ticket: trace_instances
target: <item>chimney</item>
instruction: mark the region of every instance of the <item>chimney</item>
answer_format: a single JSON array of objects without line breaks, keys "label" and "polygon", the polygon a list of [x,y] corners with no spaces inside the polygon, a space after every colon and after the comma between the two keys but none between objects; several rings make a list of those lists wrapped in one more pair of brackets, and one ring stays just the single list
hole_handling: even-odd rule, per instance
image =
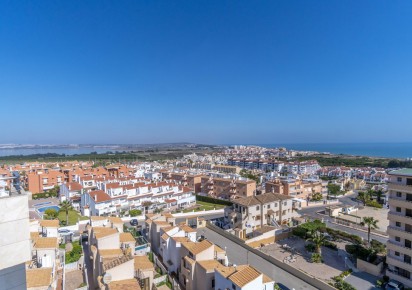
[{"label": "chimney", "polygon": [[94,195],[94,199],[97,203],[97,195]]}]

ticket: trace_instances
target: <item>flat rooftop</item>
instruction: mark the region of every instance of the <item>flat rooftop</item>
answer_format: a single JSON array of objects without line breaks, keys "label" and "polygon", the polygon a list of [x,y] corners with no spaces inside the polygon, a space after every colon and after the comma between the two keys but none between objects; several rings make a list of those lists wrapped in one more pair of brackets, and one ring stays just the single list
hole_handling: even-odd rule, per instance
[{"label": "flat rooftop", "polygon": [[408,176],[412,177],[412,168],[404,168],[406,169],[394,170],[389,172],[390,175],[395,175]]}]

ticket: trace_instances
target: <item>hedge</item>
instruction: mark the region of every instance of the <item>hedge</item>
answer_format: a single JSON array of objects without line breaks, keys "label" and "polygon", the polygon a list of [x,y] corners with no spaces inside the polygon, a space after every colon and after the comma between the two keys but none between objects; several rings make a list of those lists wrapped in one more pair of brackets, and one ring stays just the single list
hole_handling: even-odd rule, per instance
[{"label": "hedge", "polygon": [[42,193],[33,193],[32,196],[33,199],[47,198],[50,197],[57,197],[57,193],[49,192],[44,192]]},{"label": "hedge", "polygon": [[208,202],[208,203],[224,205],[228,206],[232,206],[234,204],[231,202],[226,200],[216,199],[211,197],[199,195],[196,195],[196,199],[197,201]]}]

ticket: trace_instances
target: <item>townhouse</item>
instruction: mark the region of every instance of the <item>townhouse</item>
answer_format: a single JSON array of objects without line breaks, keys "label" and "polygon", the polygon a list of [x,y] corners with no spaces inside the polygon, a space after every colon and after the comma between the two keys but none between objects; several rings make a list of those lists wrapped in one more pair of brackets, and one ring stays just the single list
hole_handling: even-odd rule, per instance
[{"label": "townhouse", "polygon": [[101,289],[130,289],[143,289],[148,290],[152,289],[153,280],[155,273],[154,265],[150,262],[147,256],[136,256],[135,248],[136,244],[135,238],[128,232],[126,233],[120,232],[123,227],[123,223],[120,218],[90,217],[90,225],[88,229],[89,235],[89,248],[92,258],[94,283]]},{"label": "townhouse", "polygon": [[245,238],[254,231],[265,226],[270,226],[278,228],[282,225],[286,225],[291,224],[293,218],[298,215],[294,212],[293,198],[282,194],[266,193],[265,194],[233,200],[233,206],[225,208],[225,221],[231,229],[234,229],[240,238]]},{"label": "townhouse", "polygon": [[268,193],[272,193],[281,194],[303,199],[309,199],[313,194],[320,193],[326,196],[327,192],[327,183],[320,180],[307,180],[284,178],[277,178],[270,181],[265,182],[265,191]]},{"label": "townhouse", "polygon": [[250,265],[239,265],[241,266],[223,267],[217,267],[215,271],[215,289],[219,289],[246,290],[270,290],[274,289],[275,282],[270,278],[264,274],[263,274]]}]

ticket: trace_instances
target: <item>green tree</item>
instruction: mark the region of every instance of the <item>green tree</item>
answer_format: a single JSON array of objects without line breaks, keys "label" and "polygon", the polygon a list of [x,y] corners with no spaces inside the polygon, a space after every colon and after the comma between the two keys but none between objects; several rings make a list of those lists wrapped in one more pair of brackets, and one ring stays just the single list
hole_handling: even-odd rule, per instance
[{"label": "green tree", "polygon": [[58,212],[54,209],[50,209],[50,208],[46,210],[45,209],[45,213],[47,217],[47,219],[56,219],[58,215]]},{"label": "green tree", "polygon": [[363,217],[363,219],[361,223],[362,226],[366,226],[368,229],[368,244],[370,244],[370,235],[371,229],[377,229],[378,227],[377,225],[378,221],[372,217]]},{"label": "green tree", "polygon": [[358,197],[357,198],[362,202],[364,206],[370,201],[370,197],[369,192],[366,192],[362,191],[358,193]]},{"label": "green tree", "polygon": [[307,222],[305,223],[300,225],[299,227],[305,229],[307,234],[307,236],[313,236],[315,232],[317,232],[320,230],[325,228],[326,227],[325,223],[324,223],[319,220],[313,220],[315,221]]},{"label": "green tree", "polygon": [[65,212],[66,216],[66,225],[69,225],[68,216],[70,210],[72,210],[72,205],[67,201],[63,201],[60,205],[60,211]]},{"label": "green tree", "polygon": [[312,236],[307,239],[308,241],[312,242],[312,243],[315,247],[315,252],[319,254],[321,254],[321,246],[323,246],[326,242],[327,241],[325,237],[321,232],[317,231],[315,232],[314,232]]},{"label": "green tree", "polygon": [[329,183],[327,186],[328,190],[328,194],[331,195],[337,195],[340,191],[340,186],[336,184],[332,183]]}]

